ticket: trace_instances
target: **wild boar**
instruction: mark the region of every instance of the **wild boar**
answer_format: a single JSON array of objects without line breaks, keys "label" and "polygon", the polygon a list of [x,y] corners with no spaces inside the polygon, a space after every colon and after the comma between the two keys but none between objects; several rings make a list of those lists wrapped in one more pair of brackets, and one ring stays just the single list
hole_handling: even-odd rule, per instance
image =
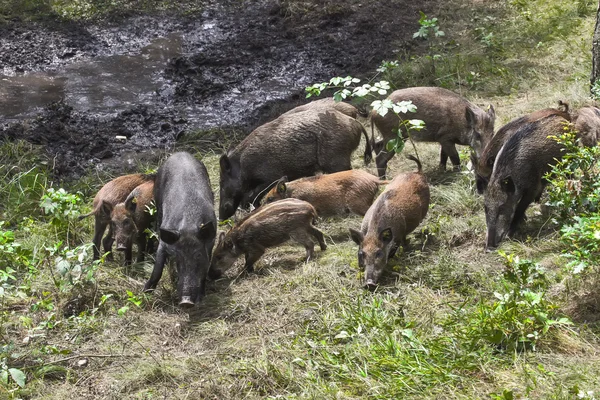
[{"label": "wild boar", "polygon": [[[110,212],[114,206],[124,201],[133,190],[140,185],[146,182],[153,182],[156,175],[138,174],[131,174],[116,178],[105,184],[97,193],[93,201],[93,209],[90,213],[80,216],[79,220],[92,215],[95,217],[93,257],[94,260],[99,259],[101,241],[105,252],[111,252],[113,241],[113,232],[111,222]],[[110,228],[103,240],[102,238],[107,226]],[[112,259],[112,255],[109,253],[108,259]]]},{"label": "wild boar", "polygon": [[415,157],[409,156],[409,158],[417,163],[418,172],[404,173],[396,176],[368,210],[363,219],[360,231],[350,228],[350,234],[353,241],[359,245],[358,259],[359,265],[365,271],[365,286],[371,289],[375,288],[389,257],[393,257],[398,247],[406,245],[406,236],[416,228],[426,216],[430,200],[430,192],[426,177],[422,173],[421,163]]},{"label": "wild boar", "polygon": [[105,213],[110,215],[111,224],[111,228],[116,245],[116,250],[125,252],[125,265],[130,265],[132,260],[132,249],[134,238],[138,248],[137,262],[142,262],[144,259],[144,253],[148,251],[147,246],[148,242],[145,230],[150,227],[153,218],[148,210],[153,198],[154,181],[147,181],[134,189],[129,195],[125,201],[113,206],[109,203],[104,202],[102,206]]},{"label": "wild boar", "polygon": [[499,129],[488,142],[478,160],[472,158],[472,162],[475,170],[476,184],[477,190],[479,194],[483,194],[491,176],[494,163],[497,155],[500,149],[507,140],[526,124],[531,124],[550,116],[559,116],[570,122],[571,118],[567,107],[564,102],[559,102],[559,106],[566,106],[565,110],[550,108],[535,111],[527,115],[513,119]]},{"label": "wild boar", "polygon": [[496,158],[490,180],[484,195],[485,212],[487,229],[486,250],[490,251],[496,248],[506,235],[513,235],[518,226],[525,218],[525,211],[534,200],[539,200],[546,183],[543,177],[564,153],[564,147],[549,136],[560,135],[568,121],[560,115],[552,115],[535,122],[523,125],[506,142],[500,150]]},{"label": "wild boar", "polygon": [[159,241],[154,268],[150,278],[145,285],[144,291],[151,291],[155,289],[162,275],[163,268],[168,256],[175,257],[177,273],[177,292],[180,307],[192,307],[204,296],[206,279],[209,268],[216,235],[216,218],[213,205],[214,199],[207,171],[203,163],[197,160],[190,153],[180,152],[171,155],[159,169],[155,180],[154,195],[157,212],[157,226],[159,230]]},{"label": "wild boar", "polygon": [[332,98],[325,98],[316,100],[300,106],[298,106],[286,112],[284,115],[310,110],[318,109],[323,108],[331,108],[336,110],[352,118],[356,119],[359,113],[357,108],[352,105],[348,103],[342,102],[337,102]]},{"label": "wild boar", "polygon": [[[459,156],[455,144],[470,146],[478,159],[482,149],[482,144],[489,137],[493,136],[495,117],[494,108],[490,105],[487,112],[455,93],[446,89],[435,87],[414,87],[394,91],[388,97],[393,103],[410,100],[417,108],[415,113],[407,113],[404,119],[419,119],[425,121],[425,128],[421,131],[410,132],[414,141],[439,142],[441,146],[440,161],[440,168],[445,169],[448,157],[456,169],[460,168]],[[388,161],[393,157],[394,153],[386,151],[385,146],[388,141],[397,137],[399,126],[399,117],[390,111],[383,117],[373,110],[371,116],[372,139],[374,143],[373,124],[377,127],[383,139],[373,145],[376,155],[376,161],[379,177],[385,176]],[[403,132],[405,139],[407,134]]]},{"label": "wild boar", "polygon": [[267,188],[283,176],[287,176],[291,180],[313,175],[319,171],[329,173],[351,169],[351,154],[358,145],[362,134],[368,142],[364,153],[365,163],[370,161],[372,151],[363,125],[354,119],[335,110],[318,108],[284,115],[256,129],[236,147],[220,157],[220,191],[219,218],[223,220],[231,217],[239,206],[246,207],[251,204],[258,204],[264,195]]},{"label": "wild boar", "polygon": [[314,257],[314,244],[311,237],[315,238],[323,251],[327,248],[322,232],[313,226],[317,214],[315,208],[309,203],[302,200],[290,198],[267,204],[255,210],[240,221],[227,233],[221,233],[213,255],[211,274],[218,276],[230,267],[240,255],[245,254],[245,267],[248,272],[253,272],[256,261],[264,254],[266,248],[278,246],[291,239],[305,246],[307,261]]},{"label": "wild boar", "polygon": [[315,208],[319,216],[323,217],[335,215],[352,213],[363,216],[373,202],[381,185],[389,183],[389,181],[382,181],[368,172],[360,170],[351,170],[334,173],[303,178],[288,182],[286,177],[282,178],[277,184],[265,197],[267,203],[286,198],[297,198],[311,203]]},{"label": "wild boar", "polygon": [[598,141],[600,138],[600,109],[593,106],[588,106],[579,109],[574,119],[574,129],[578,134],[581,145],[589,147],[597,145]]}]

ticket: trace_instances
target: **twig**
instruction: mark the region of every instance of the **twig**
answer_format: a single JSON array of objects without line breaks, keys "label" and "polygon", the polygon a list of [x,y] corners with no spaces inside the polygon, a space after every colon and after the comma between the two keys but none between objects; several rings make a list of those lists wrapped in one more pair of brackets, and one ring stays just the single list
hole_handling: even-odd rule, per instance
[{"label": "twig", "polygon": [[68,361],[79,358],[98,358],[129,357],[133,357],[136,355],[122,354],[84,354],[72,356],[57,360],[45,363],[41,365],[35,367],[41,367],[60,363]]}]

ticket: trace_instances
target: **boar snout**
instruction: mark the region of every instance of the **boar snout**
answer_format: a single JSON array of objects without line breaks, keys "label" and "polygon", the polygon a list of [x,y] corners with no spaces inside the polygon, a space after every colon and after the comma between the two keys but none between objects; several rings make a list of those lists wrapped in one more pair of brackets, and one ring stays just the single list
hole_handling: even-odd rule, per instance
[{"label": "boar snout", "polygon": [[364,285],[365,288],[371,291],[374,291],[377,287],[378,286],[376,282],[372,279],[367,279]]},{"label": "boar snout", "polygon": [[119,243],[121,244],[117,244],[116,250],[121,252],[127,250],[127,246],[125,244]]},{"label": "boar snout", "polygon": [[183,296],[180,301],[179,304],[180,307],[185,308],[190,308],[194,307],[195,303],[192,300],[190,296]]}]

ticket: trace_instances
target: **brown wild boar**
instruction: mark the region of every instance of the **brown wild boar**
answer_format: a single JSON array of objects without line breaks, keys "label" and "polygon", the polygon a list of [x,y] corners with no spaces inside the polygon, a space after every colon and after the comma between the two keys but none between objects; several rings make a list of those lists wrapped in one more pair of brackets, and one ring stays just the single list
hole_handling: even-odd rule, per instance
[{"label": "brown wild boar", "polygon": [[416,162],[418,167],[417,172],[399,174],[392,180],[384,191],[375,201],[369,209],[363,219],[360,231],[350,228],[350,234],[353,241],[359,245],[358,259],[359,265],[365,274],[365,285],[371,289],[375,288],[380,277],[390,257],[394,255],[398,247],[406,245],[406,236],[416,228],[426,216],[430,200],[430,192],[426,177],[422,173],[421,163],[413,156],[407,157]]},{"label": "brown wild boar", "polygon": [[525,218],[525,211],[534,200],[538,201],[547,182],[542,178],[564,154],[564,147],[550,136],[561,134],[567,122],[561,115],[552,115],[532,123],[525,124],[511,137],[504,144],[497,155],[490,180],[484,195],[484,201],[487,230],[486,247],[488,251],[495,249],[507,234],[512,235],[516,230],[518,226]]},{"label": "brown wild boar", "polygon": [[[149,181],[154,181],[156,175],[138,174],[131,174],[116,178],[105,184],[97,193],[93,201],[93,210],[89,213],[78,217],[81,219],[93,215],[95,216],[93,259],[98,259],[100,255],[100,243],[102,243],[105,253],[111,251],[113,240],[113,231],[110,222],[110,209],[119,203],[125,201],[129,194],[138,186]],[[110,228],[103,240],[102,238],[107,226]],[[112,260],[112,255],[109,254],[108,258]]]},{"label": "brown wild boar", "polygon": [[252,272],[256,261],[262,256],[267,248],[277,246],[291,239],[303,245],[306,250],[307,261],[314,257],[314,244],[311,237],[315,238],[323,251],[327,248],[322,232],[313,226],[317,214],[315,209],[310,203],[296,199],[284,199],[260,207],[238,222],[227,234],[221,233],[213,254],[211,269],[211,276],[218,276],[230,267],[240,255],[245,254],[245,267],[248,272]]},{"label": "brown wild boar", "polygon": [[336,110],[352,118],[356,119],[359,113],[357,108],[352,105],[348,103],[342,102],[337,102],[332,98],[324,98],[322,99],[316,100],[300,106],[298,106],[286,112],[284,115],[315,109],[324,108],[331,108]]},{"label": "brown wild boar", "polygon": [[335,215],[353,213],[363,216],[374,201],[380,185],[390,183],[386,181],[381,181],[375,176],[365,171],[359,170],[349,170],[335,173],[303,178],[288,182],[286,178],[282,178],[277,184],[265,197],[267,203],[286,198],[297,198],[311,203],[315,208],[319,216],[323,217]]},{"label": "brown wild boar", "polygon": [[589,147],[597,145],[598,141],[600,138],[600,109],[593,106],[587,106],[578,110],[576,115],[573,120],[574,124],[574,129],[578,134],[581,145]]},{"label": "brown wild boar", "polygon": [[109,203],[104,202],[102,206],[105,213],[110,214],[111,224],[111,228],[116,245],[116,250],[125,252],[125,265],[131,264],[132,258],[132,249],[134,238],[138,248],[137,262],[142,262],[144,259],[144,254],[147,250],[148,241],[145,230],[150,227],[153,218],[148,211],[148,207],[151,203],[153,199],[153,195],[154,181],[147,181],[135,188],[129,195],[125,201],[114,206]]},{"label": "brown wild boar", "polygon": [[[440,167],[445,170],[448,156],[456,169],[460,168],[459,156],[455,144],[471,146],[476,158],[480,156],[482,145],[487,139],[493,135],[495,118],[494,108],[490,105],[487,112],[455,93],[446,89],[435,87],[414,87],[394,91],[388,97],[393,103],[410,100],[417,108],[416,113],[407,113],[404,119],[419,119],[425,121],[425,128],[418,132],[410,132],[414,141],[439,142],[441,146],[440,161]],[[383,140],[373,144],[375,150],[378,173],[381,178],[385,176],[388,161],[393,157],[394,153],[386,151],[385,146],[388,141],[397,137],[399,122],[398,116],[390,111],[383,117],[373,110],[371,116],[372,139],[374,143],[373,124],[377,127],[382,136]],[[408,136],[403,132],[404,137]]]},{"label": "brown wild boar", "polygon": [[477,160],[472,157],[472,162],[475,170],[476,184],[478,193],[482,194],[487,186],[497,154],[506,141],[525,125],[534,123],[544,118],[551,116],[558,116],[563,118],[567,121],[572,120],[568,111],[568,107],[564,102],[559,102],[559,106],[565,106],[566,110],[562,110],[553,108],[548,108],[535,111],[527,115],[513,119],[499,129],[494,135],[484,148],[480,158]]},{"label": "brown wild boar", "polygon": [[219,218],[223,220],[232,217],[239,205],[246,207],[251,204],[258,204],[266,192],[265,189],[285,175],[291,180],[313,175],[319,171],[329,173],[351,169],[351,154],[358,147],[361,135],[365,137],[367,144],[364,155],[366,163],[370,160],[372,150],[363,125],[354,119],[333,109],[318,108],[289,114],[285,114],[274,120],[257,128],[236,147],[220,157],[220,193]]}]

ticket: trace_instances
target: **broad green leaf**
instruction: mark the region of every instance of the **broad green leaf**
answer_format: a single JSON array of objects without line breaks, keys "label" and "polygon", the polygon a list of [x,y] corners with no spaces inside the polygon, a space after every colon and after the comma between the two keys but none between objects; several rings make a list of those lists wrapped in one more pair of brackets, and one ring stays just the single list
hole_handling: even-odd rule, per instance
[{"label": "broad green leaf", "polygon": [[10,374],[12,378],[17,384],[19,386],[22,388],[25,386],[26,379],[26,375],[20,370],[15,368],[9,368],[8,371]]}]

